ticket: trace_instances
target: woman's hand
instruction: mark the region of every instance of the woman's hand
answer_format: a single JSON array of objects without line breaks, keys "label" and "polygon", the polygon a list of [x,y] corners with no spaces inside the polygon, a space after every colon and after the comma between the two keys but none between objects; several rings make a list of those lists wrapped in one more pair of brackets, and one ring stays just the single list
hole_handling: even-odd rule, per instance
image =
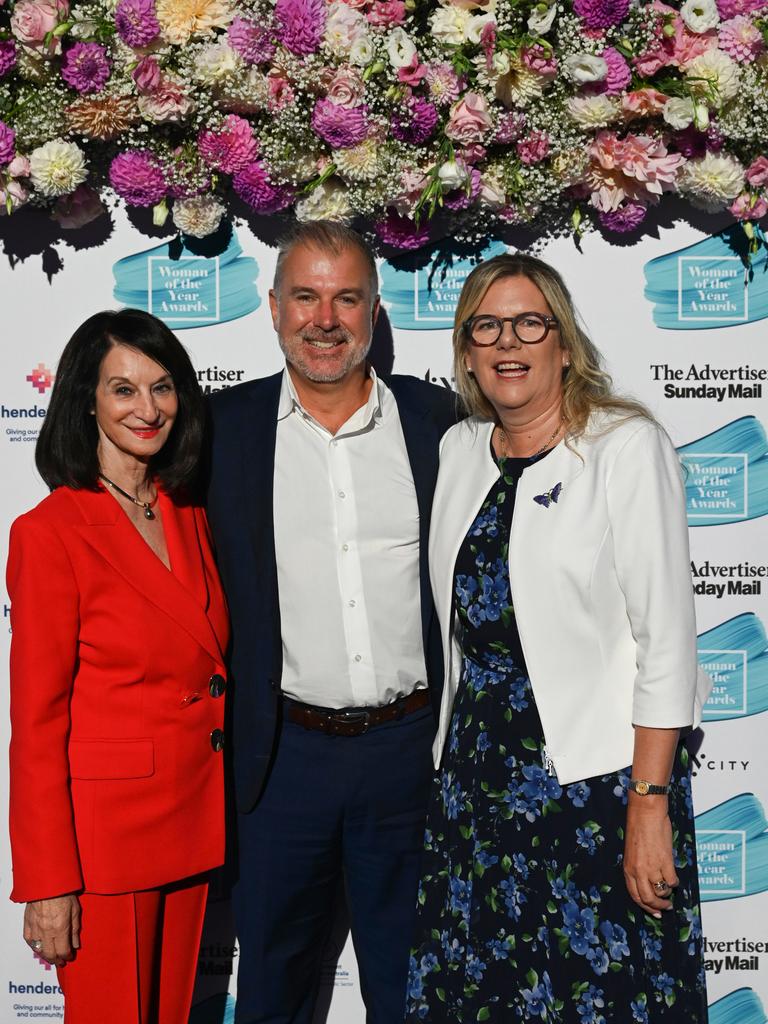
[{"label": "woman's hand", "polygon": [[[629,797],[626,823],[623,867],[627,888],[632,899],[645,911],[657,917],[673,906],[669,897],[679,882],[674,863],[671,823],[667,811],[667,798],[663,796],[652,796],[640,797],[630,792]],[[658,884],[663,881],[667,886],[666,890]]]},{"label": "woman's hand", "polygon": [[25,940],[38,955],[53,965],[60,967],[74,958],[75,952],[80,946],[79,934],[80,928],[80,905],[76,895],[69,894],[62,896],[30,902],[25,907],[23,935]]}]

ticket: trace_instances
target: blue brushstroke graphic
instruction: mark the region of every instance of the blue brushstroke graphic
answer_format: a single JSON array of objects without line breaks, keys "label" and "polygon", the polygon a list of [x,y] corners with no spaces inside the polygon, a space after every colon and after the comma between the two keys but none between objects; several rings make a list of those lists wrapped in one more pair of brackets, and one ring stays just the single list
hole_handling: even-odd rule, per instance
[{"label": "blue brushstroke graphic", "polygon": [[225,993],[220,993],[194,1005],[191,1009],[189,1020],[189,1024],[234,1024],[235,1000],[231,994]]},{"label": "blue brushstroke graphic", "polygon": [[143,252],[122,258],[114,265],[115,299],[124,305],[153,313],[174,330],[188,329],[236,320],[259,308],[261,301],[256,284],[259,268],[254,258],[242,256],[242,249],[234,232],[228,230],[222,245],[212,252],[209,247],[199,245],[192,239],[174,240]]},{"label": "blue brushstroke graphic", "polygon": [[686,471],[685,482],[689,526],[720,525],[754,519],[768,514],[768,439],[763,425],[753,416],[744,416],[701,438],[677,449]]},{"label": "blue brushstroke graphic", "polygon": [[721,721],[758,714],[768,710],[768,640],[762,621],[752,612],[736,616],[699,635],[697,644],[699,664],[713,681],[713,688],[703,710],[703,720],[708,721]]},{"label": "blue brushstroke graphic", "polygon": [[735,326],[768,318],[768,251],[763,243],[748,265],[746,258],[747,239],[741,227],[737,225],[682,249],[654,258],[645,265],[645,296],[653,305],[653,320],[659,328],[674,330],[695,330]]},{"label": "blue brushstroke graphic", "polygon": [[417,263],[407,257],[385,262],[380,267],[382,303],[393,326],[404,330],[422,331],[452,328],[457,301],[466,277],[479,262],[507,252],[507,247],[501,242],[492,242],[482,250],[470,255],[460,247],[442,243],[433,253],[428,262],[424,263],[423,254]]},{"label": "blue brushstroke graphic", "polygon": [[754,794],[744,792],[696,816],[695,820],[699,881],[702,901],[721,901],[768,891],[768,823],[762,806]]},{"label": "blue brushstroke graphic", "polygon": [[768,1020],[759,997],[751,988],[741,988],[730,993],[709,1006],[709,1024],[768,1024]]}]

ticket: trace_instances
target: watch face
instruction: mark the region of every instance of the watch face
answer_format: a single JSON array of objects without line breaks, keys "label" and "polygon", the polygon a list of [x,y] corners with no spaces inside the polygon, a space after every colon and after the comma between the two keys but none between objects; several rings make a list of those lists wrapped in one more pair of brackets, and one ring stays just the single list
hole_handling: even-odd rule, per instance
[{"label": "watch face", "polygon": [[647,782],[643,781],[639,781],[635,783],[635,791],[640,795],[647,795],[649,790],[649,786]]}]

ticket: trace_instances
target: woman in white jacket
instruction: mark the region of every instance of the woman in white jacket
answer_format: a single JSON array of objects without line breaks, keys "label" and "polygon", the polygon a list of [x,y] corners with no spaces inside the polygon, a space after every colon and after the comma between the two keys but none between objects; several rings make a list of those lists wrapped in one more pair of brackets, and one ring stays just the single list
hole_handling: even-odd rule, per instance
[{"label": "woman in white jacket", "polygon": [[698,669],[684,497],[679,461],[668,437],[641,404],[617,398],[594,347],[579,325],[567,290],[557,272],[537,259],[521,254],[498,256],[472,271],[461,294],[453,343],[457,388],[471,415],[444,437],[431,529],[430,564],[436,606],[442,627],[446,674],[435,758],[438,770],[428,819],[416,949],[411,960],[407,1020],[425,1022],[542,1020],[562,1024],[703,1024],[707,1016],[688,757],[679,732],[698,723],[709,680]]}]

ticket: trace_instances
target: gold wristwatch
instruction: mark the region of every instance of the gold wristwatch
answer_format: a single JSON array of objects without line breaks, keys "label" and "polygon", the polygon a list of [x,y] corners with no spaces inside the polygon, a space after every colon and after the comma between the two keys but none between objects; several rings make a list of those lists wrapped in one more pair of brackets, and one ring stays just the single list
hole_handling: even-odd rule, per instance
[{"label": "gold wristwatch", "polygon": [[670,785],[657,785],[641,779],[630,779],[628,783],[628,788],[636,793],[640,796],[653,795],[667,795],[670,791]]}]

